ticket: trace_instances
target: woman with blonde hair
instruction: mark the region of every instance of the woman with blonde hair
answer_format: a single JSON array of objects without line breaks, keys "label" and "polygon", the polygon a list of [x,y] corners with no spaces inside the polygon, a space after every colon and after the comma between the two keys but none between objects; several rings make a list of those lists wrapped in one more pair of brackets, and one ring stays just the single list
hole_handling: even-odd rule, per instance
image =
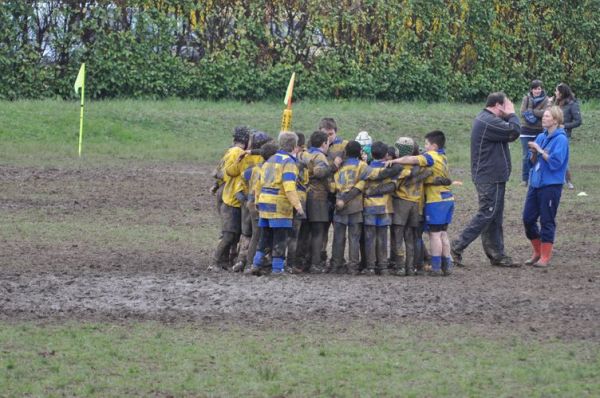
[{"label": "woman with blonde hair", "polygon": [[557,106],[553,106],[544,112],[542,119],[543,132],[537,136],[535,141],[529,143],[530,152],[529,157],[531,168],[529,179],[529,187],[526,198],[523,213],[523,220],[526,236],[530,241],[533,248],[533,256],[525,264],[543,268],[548,266],[552,253],[556,227],[555,220],[560,200],[569,158],[569,142],[563,125],[563,111]]}]

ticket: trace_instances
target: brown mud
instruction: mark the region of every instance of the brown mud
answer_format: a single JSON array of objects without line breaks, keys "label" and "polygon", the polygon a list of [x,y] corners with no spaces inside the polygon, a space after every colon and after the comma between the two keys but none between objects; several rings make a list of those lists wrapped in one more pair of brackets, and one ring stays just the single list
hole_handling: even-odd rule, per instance
[{"label": "brown mud", "polygon": [[[218,230],[219,221],[214,208],[214,197],[207,191],[211,184],[208,165],[170,164],[162,165],[80,169],[0,167],[0,217],[5,227],[0,237],[0,320],[8,322],[31,321],[51,322],[69,320],[120,322],[130,320],[155,320],[164,322],[235,323],[256,325],[275,322],[292,326],[305,322],[330,322],[334,325],[356,320],[396,323],[426,322],[467,325],[496,333],[515,332],[547,338],[600,340],[600,270],[595,263],[600,249],[594,231],[598,216],[587,214],[567,199],[559,211],[556,251],[551,269],[542,270],[525,267],[513,269],[490,267],[477,239],[464,254],[465,268],[457,268],[451,277],[353,277],[345,275],[289,275],[282,277],[262,277],[225,273],[214,274],[207,270],[217,237],[209,235],[199,241],[191,239],[145,241],[141,238],[125,244],[117,239],[96,239],[83,231],[80,238],[53,239],[48,220],[57,223],[85,218],[100,226],[113,225],[138,229],[164,227],[166,231]],[[529,250],[520,221],[524,191],[515,187],[508,190],[505,229],[507,252],[522,260],[528,258]],[[459,202],[451,235],[458,233],[476,207],[474,191],[466,185],[458,189]],[[20,233],[19,222],[32,223],[34,232]],[[35,234],[36,223],[43,219],[39,235]]]}]

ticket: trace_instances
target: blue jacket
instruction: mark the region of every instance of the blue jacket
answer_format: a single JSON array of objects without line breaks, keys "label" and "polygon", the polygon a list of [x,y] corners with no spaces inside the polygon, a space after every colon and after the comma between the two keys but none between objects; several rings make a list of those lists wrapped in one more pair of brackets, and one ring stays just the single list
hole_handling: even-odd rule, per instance
[{"label": "blue jacket", "polygon": [[559,127],[554,132],[552,135],[548,135],[547,130],[537,136],[535,142],[549,155],[548,160],[544,160],[538,153],[536,164],[531,161],[532,157],[532,152],[529,153],[529,158],[532,165],[529,178],[529,185],[533,188],[538,188],[550,185],[564,184],[569,158],[569,142],[564,129]]}]

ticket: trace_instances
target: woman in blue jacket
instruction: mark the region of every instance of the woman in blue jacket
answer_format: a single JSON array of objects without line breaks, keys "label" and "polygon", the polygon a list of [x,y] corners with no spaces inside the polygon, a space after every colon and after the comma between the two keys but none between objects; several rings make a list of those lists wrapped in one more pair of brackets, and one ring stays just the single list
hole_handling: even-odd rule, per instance
[{"label": "woman in blue jacket", "polygon": [[554,106],[544,112],[542,119],[543,132],[537,136],[535,141],[529,143],[531,168],[529,179],[529,187],[526,198],[523,213],[523,220],[527,237],[531,242],[533,249],[533,256],[525,264],[540,267],[547,267],[551,258],[556,226],[555,220],[560,200],[569,158],[569,142],[564,128],[560,127],[563,123],[563,112],[558,106]]}]

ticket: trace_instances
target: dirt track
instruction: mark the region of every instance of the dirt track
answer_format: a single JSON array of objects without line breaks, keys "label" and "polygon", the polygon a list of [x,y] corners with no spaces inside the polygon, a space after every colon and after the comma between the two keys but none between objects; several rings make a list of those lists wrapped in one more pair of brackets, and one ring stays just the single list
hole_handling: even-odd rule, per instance
[{"label": "dirt track", "polygon": [[[467,324],[498,332],[515,330],[540,336],[600,340],[600,271],[592,260],[598,257],[598,243],[558,242],[553,268],[547,271],[529,268],[503,269],[487,266],[478,240],[466,251],[467,268],[459,269],[449,278],[356,277],[333,275],[288,276],[280,278],[227,274],[212,274],[205,271],[216,239],[143,242],[142,238],[125,244],[116,240],[95,239],[93,233],[83,233],[80,239],[53,239],[53,233],[47,222],[72,221],[84,216],[101,226],[116,226],[186,231],[209,227],[215,231],[218,221],[213,210],[213,197],[206,193],[210,184],[208,168],[189,165],[160,166],[104,169],[86,168],[76,170],[22,168],[0,165],[0,211],[4,226],[0,248],[0,319],[5,321],[82,319],[120,322],[129,319],[154,319],[164,321],[216,322],[221,321],[251,323],[275,321],[294,324],[300,321],[324,321],[341,322],[358,318],[377,321],[398,322],[426,321]],[[507,250],[524,259],[529,253],[519,220],[523,192],[509,189],[505,231]],[[567,205],[559,210],[559,235],[569,236],[569,229],[588,224],[598,225],[596,216]],[[452,233],[464,225],[475,206],[473,195],[465,186]],[[19,232],[22,220],[34,225],[34,232]],[[35,224],[41,217],[44,221],[36,235]],[[588,233],[582,229],[576,236]]]}]

